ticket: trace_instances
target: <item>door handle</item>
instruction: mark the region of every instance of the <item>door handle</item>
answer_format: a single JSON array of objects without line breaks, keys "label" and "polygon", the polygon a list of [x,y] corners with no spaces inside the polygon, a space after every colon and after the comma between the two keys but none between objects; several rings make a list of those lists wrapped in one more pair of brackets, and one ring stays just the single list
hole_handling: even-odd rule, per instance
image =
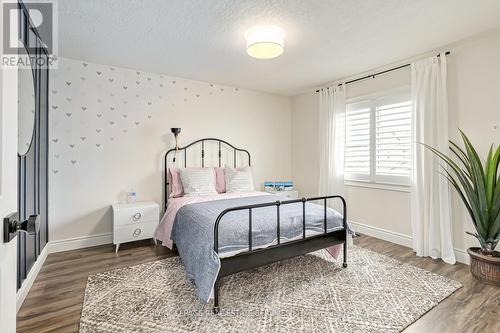
[{"label": "door handle", "polygon": [[17,232],[24,232],[29,235],[34,235],[39,232],[40,228],[40,215],[30,215],[28,219],[23,221],[19,221],[17,213],[12,213],[3,219],[4,242],[6,243],[13,239]]}]

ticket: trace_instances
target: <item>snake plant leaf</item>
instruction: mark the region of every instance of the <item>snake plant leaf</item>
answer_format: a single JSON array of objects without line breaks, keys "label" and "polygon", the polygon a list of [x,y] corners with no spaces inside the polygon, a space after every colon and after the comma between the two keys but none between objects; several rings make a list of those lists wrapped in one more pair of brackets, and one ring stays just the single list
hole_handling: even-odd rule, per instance
[{"label": "snake plant leaf", "polygon": [[497,215],[493,221],[488,232],[488,238],[496,239],[498,243],[498,239],[500,238],[500,214],[497,214]]},{"label": "snake plant leaf", "polygon": [[448,174],[447,178],[452,179],[451,183],[459,194],[471,217],[472,222],[479,234],[483,235],[487,234],[488,230],[484,228],[482,224],[478,223],[480,217],[480,213],[478,209],[477,210],[478,204],[473,192],[468,192],[464,189],[463,184],[461,188],[457,181],[449,174],[447,170],[445,170]]},{"label": "snake plant leaf", "polygon": [[423,144],[424,146],[430,150],[444,161],[455,173],[459,178],[468,184],[465,176],[466,176],[465,172],[450,158],[436,149],[427,144]]},{"label": "snake plant leaf", "polygon": [[466,234],[468,234],[476,238],[479,242],[482,248],[486,248],[486,240],[479,234],[468,232],[466,230]]},{"label": "snake plant leaf", "polygon": [[492,192],[488,185],[489,185],[490,164],[491,164],[493,156],[493,145],[491,145],[489,149],[487,157],[485,163],[485,168],[484,172],[485,176],[486,196],[488,207],[491,208],[491,203],[490,194],[492,197]]},{"label": "snake plant leaf", "polygon": [[497,180],[495,191],[493,195],[491,211],[491,215],[490,219],[494,221],[498,215],[499,217],[500,213],[500,174]]},{"label": "snake plant leaf", "polygon": [[452,141],[450,139],[449,143],[450,145],[450,149],[461,162],[466,169],[466,173],[469,179],[471,179],[471,175],[470,162],[465,152],[457,145]]},{"label": "snake plant leaf", "polygon": [[493,144],[490,148],[486,162],[486,192],[488,203],[488,207],[491,209],[493,202],[493,198],[496,185],[497,171],[498,166],[500,159],[500,145],[494,154],[493,152]]},{"label": "snake plant leaf", "polygon": [[[459,194],[471,217],[474,216],[474,213],[468,201],[468,200],[460,187],[457,182],[452,176],[449,172],[449,171],[444,168],[443,167],[445,174],[442,173],[445,178],[449,181],[456,190],[458,194]],[[474,225],[476,225],[476,223],[474,219],[473,220]]]},{"label": "snake plant leaf", "polygon": [[465,232],[465,233],[475,237],[478,238],[479,238],[479,235],[478,234],[466,231]]},{"label": "snake plant leaf", "polygon": [[488,205],[486,195],[485,177],[482,164],[480,159],[476,151],[467,137],[462,131],[460,131],[463,141],[465,145],[467,154],[469,158],[472,171],[472,175],[474,180],[474,187],[476,191],[479,204],[478,208],[480,212],[480,220],[476,222],[482,225],[483,229],[488,230],[489,213],[488,209]]},{"label": "snake plant leaf", "polygon": [[490,162],[488,171],[487,180],[488,184],[491,188],[488,194],[491,198],[490,210],[491,214],[490,218],[494,220],[500,212],[500,173],[497,177],[498,168],[500,164],[500,144],[497,149],[495,154]]}]

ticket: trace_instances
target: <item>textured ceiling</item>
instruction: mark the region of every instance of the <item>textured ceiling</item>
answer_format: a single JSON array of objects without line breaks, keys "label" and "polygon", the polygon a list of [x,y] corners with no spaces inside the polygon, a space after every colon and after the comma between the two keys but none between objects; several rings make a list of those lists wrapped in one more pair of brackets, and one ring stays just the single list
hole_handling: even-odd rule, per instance
[{"label": "textured ceiling", "polygon": [[[61,0],[59,4],[59,44],[60,56],[119,66],[276,93],[291,95],[336,79],[348,76],[419,54],[500,25],[500,0],[280,0],[256,1],[244,0],[109,0]],[[274,24],[286,29],[285,52],[281,57],[270,60],[255,60],[246,55],[244,33],[248,28],[261,24]]]}]

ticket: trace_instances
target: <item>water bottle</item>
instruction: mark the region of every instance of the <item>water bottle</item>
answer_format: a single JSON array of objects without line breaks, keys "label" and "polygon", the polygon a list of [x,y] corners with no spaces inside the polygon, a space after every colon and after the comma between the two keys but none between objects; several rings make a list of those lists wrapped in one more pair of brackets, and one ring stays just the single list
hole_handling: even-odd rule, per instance
[{"label": "water bottle", "polygon": [[132,189],[129,193],[128,199],[128,203],[131,204],[135,203],[136,202],[136,198],[137,196],[135,190]]}]

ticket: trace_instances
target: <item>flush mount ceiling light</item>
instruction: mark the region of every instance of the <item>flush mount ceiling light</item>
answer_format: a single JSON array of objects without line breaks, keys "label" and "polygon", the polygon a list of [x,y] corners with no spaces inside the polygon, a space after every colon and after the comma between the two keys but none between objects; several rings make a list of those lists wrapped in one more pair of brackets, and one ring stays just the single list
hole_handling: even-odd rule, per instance
[{"label": "flush mount ceiling light", "polygon": [[285,33],[283,29],[275,26],[266,25],[264,26],[258,26],[250,29],[244,34],[247,42],[247,53],[252,57],[260,59],[269,59],[277,57],[283,53],[284,47],[284,37]]}]

